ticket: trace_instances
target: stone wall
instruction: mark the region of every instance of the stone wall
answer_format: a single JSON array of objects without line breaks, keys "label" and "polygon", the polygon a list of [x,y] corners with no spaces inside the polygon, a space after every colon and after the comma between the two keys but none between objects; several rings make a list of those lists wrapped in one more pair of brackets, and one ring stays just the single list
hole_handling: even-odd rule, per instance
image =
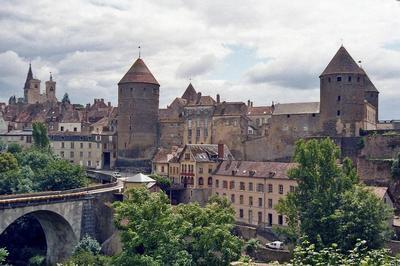
[{"label": "stone wall", "polygon": [[376,183],[388,183],[391,179],[391,167],[392,161],[383,159],[369,159],[362,157],[357,159],[357,172],[361,180],[367,183],[373,181]]},{"label": "stone wall", "polygon": [[360,156],[363,156],[367,158],[380,159],[390,159],[395,158],[400,151],[400,134],[396,134],[390,135],[381,134],[379,135],[375,135],[367,136],[363,137],[364,141],[364,147],[361,151]]}]

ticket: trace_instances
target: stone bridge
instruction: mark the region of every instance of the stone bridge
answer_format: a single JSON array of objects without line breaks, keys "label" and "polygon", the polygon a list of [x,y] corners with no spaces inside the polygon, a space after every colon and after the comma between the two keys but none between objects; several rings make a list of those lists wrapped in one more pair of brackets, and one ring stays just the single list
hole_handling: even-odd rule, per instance
[{"label": "stone bridge", "polygon": [[114,231],[112,220],[112,211],[109,204],[114,200],[114,193],[122,191],[122,183],[117,182],[82,189],[78,189],[60,192],[61,191],[0,196],[0,235],[13,223],[18,219],[26,215],[31,215],[38,220],[44,232],[46,240],[47,248],[46,260],[48,265],[53,265],[68,258],[71,254],[75,245],[85,233],[95,238],[101,243],[111,236]]}]

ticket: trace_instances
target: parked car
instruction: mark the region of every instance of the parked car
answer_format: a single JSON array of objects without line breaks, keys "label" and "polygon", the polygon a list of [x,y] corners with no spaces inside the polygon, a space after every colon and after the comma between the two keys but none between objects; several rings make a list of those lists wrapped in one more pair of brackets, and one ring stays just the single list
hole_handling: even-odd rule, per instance
[{"label": "parked car", "polygon": [[276,241],[272,242],[268,243],[267,242],[266,247],[273,249],[283,249],[284,244],[282,243],[284,242],[279,241]]},{"label": "parked car", "polygon": [[120,173],[118,172],[113,172],[113,177],[118,178],[122,177]]}]

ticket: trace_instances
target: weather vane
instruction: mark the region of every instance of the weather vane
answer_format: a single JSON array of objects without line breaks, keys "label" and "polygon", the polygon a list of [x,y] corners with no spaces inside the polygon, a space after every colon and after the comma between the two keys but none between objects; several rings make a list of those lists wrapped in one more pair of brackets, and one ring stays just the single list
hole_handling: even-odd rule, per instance
[{"label": "weather vane", "polygon": [[141,58],[141,46],[138,46],[139,52],[139,58]]}]

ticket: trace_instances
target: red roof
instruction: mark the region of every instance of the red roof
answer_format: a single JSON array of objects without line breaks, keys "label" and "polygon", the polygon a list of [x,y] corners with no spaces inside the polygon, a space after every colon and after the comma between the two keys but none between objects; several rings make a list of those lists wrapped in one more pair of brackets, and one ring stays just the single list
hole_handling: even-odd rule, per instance
[{"label": "red roof", "polygon": [[138,58],[129,70],[120,81],[118,84],[127,83],[146,83],[159,85],[159,84],[144,62],[141,58]]}]

